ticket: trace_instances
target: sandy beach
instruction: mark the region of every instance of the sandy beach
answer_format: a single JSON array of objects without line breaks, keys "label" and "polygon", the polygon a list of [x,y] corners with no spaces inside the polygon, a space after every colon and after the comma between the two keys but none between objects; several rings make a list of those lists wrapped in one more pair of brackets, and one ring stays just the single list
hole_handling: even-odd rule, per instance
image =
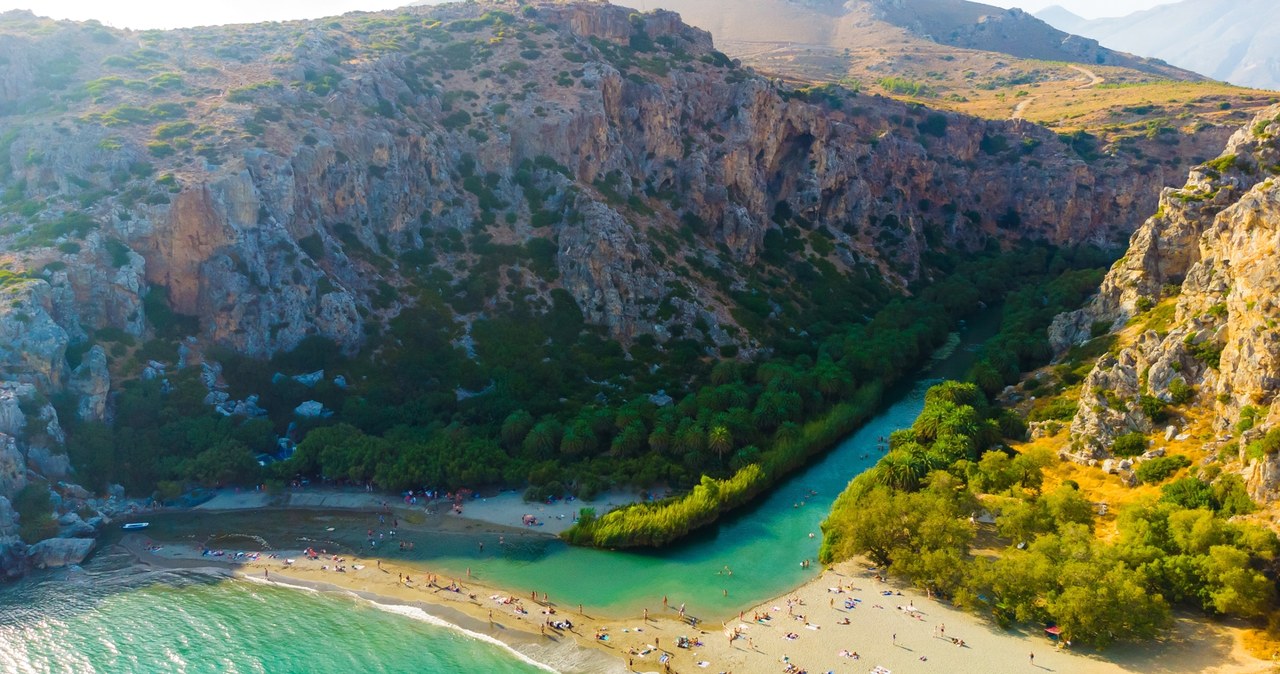
[{"label": "sandy beach", "polygon": [[[383,604],[416,607],[439,619],[501,642],[562,672],[666,672],[734,672],[744,674],[784,672],[789,664],[806,672],[872,672],[877,666],[898,674],[921,672],[988,674],[992,672],[1052,672],[1060,674],[1102,674],[1130,672],[1237,674],[1275,671],[1270,663],[1251,657],[1240,644],[1241,631],[1183,617],[1169,639],[1157,644],[1113,647],[1101,653],[1079,647],[1061,651],[1041,632],[1002,630],[981,618],[955,609],[904,586],[877,581],[872,571],[853,561],[840,564],[795,591],[724,619],[692,626],[681,620],[675,602],[665,607],[657,596],[647,619],[597,620],[567,597],[544,597],[533,588],[507,589],[491,587],[463,578],[434,576],[424,569],[368,558],[322,556],[314,561],[296,550],[242,558],[202,556],[199,546],[161,543],[155,550],[146,536],[131,535],[120,542],[145,563],[172,566],[219,567],[251,580],[322,590],[352,592]],[[547,623],[568,620],[572,627],[549,627]],[[682,637],[691,641],[687,649],[678,646]]]}]

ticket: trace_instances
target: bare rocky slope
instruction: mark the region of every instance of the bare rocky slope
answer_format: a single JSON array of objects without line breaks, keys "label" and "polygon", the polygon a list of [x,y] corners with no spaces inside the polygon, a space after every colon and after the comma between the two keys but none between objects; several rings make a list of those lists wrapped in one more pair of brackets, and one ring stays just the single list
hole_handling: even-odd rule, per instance
[{"label": "bare rocky slope", "polygon": [[1118,66],[1173,79],[1199,79],[1196,74],[1156,61],[1108,49],[1094,40],[1064,32],[1019,9],[1006,9],[964,0],[766,0],[726,12],[721,5],[710,0],[657,0],[651,4],[680,13],[693,24],[708,29],[721,38],[737,42],[793,42],[812,46],[823,45],[840,49],[859,47],[871,43],[884,45],[916,39],[959,48],[1001,53],[1018,58]]},{"label": "bare rocky slope", "polygon": [[[543,300],[567,292],[586,318],[625,345],[644,335],[660,344],[676,333],[749,356],[767,345],[736,317],[753,268],[770,248],[790,260],[796,294],[806,292],[801,273],[865,276],[899,290],[928,276],[927,255],[1028,241],[1115,244],[1152,210],[1168,169],[1085,152],[1032,123],[986,121],[834,89],[792,90],[758,76],[715,51],[708,33],[687,27],[671,12],[644,13],[597,3],[469,3],[307,22],[146,32],[117,31],[91,23],[54,22],[18,12],[0,15],[0,477],[0,555],[22,558],[7,500],[32,479],[71,480],[53,395],[70,395],[80,419],[104,419],[119,381],[187,365],[209,344],[260,357],[292,349],[309,336],[323,336],[355,354],[428,284],[448,297],[458,332],[517,292]],[[109,501],[64,483],[56,500],[63,537],[86,533],[76,510],[123,508],[120,492]],[[148,363],[125,345],[158,337],[184,340],[176,362]]]},{"label": "bare rocky slope", "polygon": [[850,87],[979,117],[1032,120],[1064,134],[1083,131],[1096,136],[1107,151],[1129,153],[1135,161],[1163,162],[1184,171],[1217,153],[1235,128],[1275,100],[1270,93],[1233,87],[1158,61],[1107,49],[1096,41],[1056,29],[1024,11],[959,0],[763,0],[735,5],[730,12],[716,0],[650,0],[647,6],[676,10],[689,23],[712,32],[720,49],[761,72],[793,82],[839,82]]},{"label": "bare rocky slope", "polygon": [[1085,382],[1077,414],[1071,424],[1071,456],[1081,462],[1107,458],[1117,437],[1127,433],[1150,434],[1165,430],[1154,425],[1141,405],[1143,395],[1183,406],[1183,419],[1201,418],[1210,435],[1202,440],[1212,456],[1241,470],[1254,497],[1268,502],[1276,497],[1280,479],[1275,443],[1263,438],[1280,420],[1280,336],[1278,332],[1280,277],[1276,254],[1280,241],[1280,144],[1280,107],[1272,107],[1234,135],[1220,157],[1192,171],[1185,187],[1163,191],[1158,211],[1134,233],[1127,254],[1111,269],[1097,297],[1085,309],[1059,317],[1050,336],[1060,349],[1083,342],[1108,327],[1117,331],[1134,321],[1150,327],[1101,358]]}]

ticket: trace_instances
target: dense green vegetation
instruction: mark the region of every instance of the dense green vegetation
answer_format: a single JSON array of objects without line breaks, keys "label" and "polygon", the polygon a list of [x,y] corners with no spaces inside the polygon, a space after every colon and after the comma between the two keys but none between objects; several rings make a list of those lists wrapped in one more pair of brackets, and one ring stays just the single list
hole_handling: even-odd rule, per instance
[{"label": "dense green vegetation", "polygon": [[[626,349],[586,322],[568,292],[552,290],[549,301],[510,286],[493,311],[471,325],[474,359],[461,347],[453,313],[494,294],[492,271],[523,253],[513,247],[440,234],[428,241],[424,262],[435,249],[472,250],[479,260],[471,276],[459,282],[429,267],[413,285],[414,302],[381,332],[371,333],[367,356],[348,360],[330,343],[316,337],[266,363],[227,351],[213,351],[237,400],[255,394],[270,417],[251,421],[217,416],[203,402],[205,391],[193,372],[171,375],[167,394],[161,381],[132,381],[120,392],[113,424],[77,424],[69,401],[57,401],[68,421],[72,461],[91,489],[121,481],[131,493],[173,495],[190,485],[242,484],[308,475],[393,489],[527,484],[530,499],[574,494],[587,499],[612,485],[681,489],[706,484],[673,523],[646,526],[636,542],[659,545],[712,520],[720,511],[740,504],[853,429],[878,403],[880,386],[908,372],[945,339],[955,320],[1019,283],[1099,261],[1095,253],[1028,249],[1009,254],[988,253],[958,265],[941,256],[935,262],[950,272],[909,299],[889,300],[864,278],[811,277],[805,293],[760,284],[758,291],[799,334],[762,320],[759,335],[774,345],[774,357],[756,363],[709,356],[707,343],[676,333],[664,346],[642,336]],[[252,457],[275,451],[273,435],[297,420],[292,410],[304,400],[317,400],[336,412],[331,419],[303,422],[296,432],[301,442],[293,460],[261,469]],[[191,327],[155,293],[146,312],[160,336],[129,357],[174,362],[172,339]],[[293,374],[324,368],[329,377],[311,389],[288,378],[273,384],[273,372]],[[621,544],[634,533],[628,524],[625,537],[598,526],[602,543]],[[867,322],[857,319],[869,302],[883,307]],[[358,384],[344,390],[331,382],[337,373]],[[662,407],[649,396],[664,389],[673,401]],[[722,483],[750,465],[752,471]],[[765,266],[761,278],[777,272]]]},{"label": "dense green vegetation", "polygon": [[[620,509],[599,518],[587,517],[564,535],[568,541],[610,547],[646,545],[664,545],[713,520],[719,513],[735,508],[773,484],[817,452],[828,449],[874,411],[879,402],[879,390],[909,373],[930,351],[940,345],[955,322],[983,304],[981,298],[1001,297],[1018,283],[1030,284],[1031,290],[1017,295],[1005,313],[997,345],[1031,342],[1030,334],[1019,341],[1010,336],[1021,330],[1042,330],[1055,313],[1055,304],[1040,312],[1026,308],[1031,295],[1052,290],[1059,312],[1085,297],[1082,292],[1055,292],[1064,287],[1074,291],[1080,284],[1080,275],[1070,270],[1067,258],[1052,258],[1043,250],[989,258],[955,272],[945,280],[926,289],[910,300],[891,303],[868,323],[849,326],[846,332],[819,345],[817,364],[827,363],[831,378],[838,374],[844,386],[831,388],[831,407],[817,410],[800,433],[775,434],[774,442],[766,447],[760,469],[719,481],[704,478],[698,489],[678,498]],[[1085,255],[1072,261],[1079,263],[1100,262],[1097,256]],[[1010,345],[987,353],[1002,354],[1015,348]],[[811,381],[820,384],[816,371]],[[1042,351],[1047,358],[1047,340]]]},{"label": "dense green vegetation", "polygon": [[[1119,512],[1119,537],[1112,543],[1094,537],[1094,507],[1071,483],[1044,492],[1042,469],[1056,458],[1046,453],[1016,453],[1000,443],[1000,436],[1010,434],[1006,414],[989,405],[976,385],[948,382],[929,390],[924,409],[912,427],[892,434],[889,453],[871,470],[855,479],[838,499],[824,528],[822,559],[827,562],[860,555],[963,607],[992,616],[999,624],[1026,623],[1057,624],[1067,640],[1097,645],[1158,636],[1169,626],[1172,607],[1196,608],[1211,614],[1259,619],[1277,610],[1274,565],[1280,542],[1268,529],[1227,519],[1253,508],[1239,478],[1206,470],[1164,486],[1161,498],[1141,501]],[[978,529],[973,518],[984,510],[995,514],[995,534],[1007,545],[995,560],[970,554]],[[1187,464],[1172,458],[1164,463],[1150,462],[1155,482]]]},{"label": "dense green vegetation", "polygon": [[14,496],[12,505],[19,515],[19,537],[26,541],[36,542],[55,536],[58,530],[56,522],[53,518],[54,511],[48,485],[42,482],[34,482],[25,486]]},{"label": "dense green vegetation", "polygon": [[187,484],[253,484],[262,477],[254,454],[275,451],[275,428],[269,421],[226,418],[213,414],[203,402],[206,391],[193,370],[169,379],[174,389],[166,393],[160,380],[127,382],[116,400],[114,424],[76,422],[75,403],[68,395],[53,400],[61,418],[69,421],[68,453],[82,483],[95,490],[111,483],[121,483],[130,493],[155,494],[166,500],[178,496]]},{"label": "dense green vegetation", "polygon": [[[1048,361],[1053,355],[1046,331],[1054,316],[1079,306],[1099,288],[1104,272],[1101,267],[1065,271],[1046,283],[1028,284],[1010,293],[1004,303],[1000,333],[983,344],[978,360],[968,376],[987,396],[993,396],[1006,386],[1018,382],[1020,374]],[[1070,418],[1075,411],[1060,407],[1040,413],[1051,415],[1043,418]]]}]

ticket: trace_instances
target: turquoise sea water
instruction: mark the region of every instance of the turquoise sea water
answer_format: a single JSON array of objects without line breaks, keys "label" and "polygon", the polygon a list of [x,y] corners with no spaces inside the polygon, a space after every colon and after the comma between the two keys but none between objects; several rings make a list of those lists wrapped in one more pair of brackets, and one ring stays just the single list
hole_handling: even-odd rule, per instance
[{"label": "turquoise sea water", "polygon": [[[0,590],[0,673],[39,672],[545,672],[513,652],[473,636],[429,622],[409,608],[396,613],[353,597],[310,593],[213,579],[195,572],[144,572],[99,554],[82,572],[39,577]],[[990,311],[965,332],[958,349],[890,396],[889,405],[863,428],[755,506],[673,548],[654,553],[610,552],[569,547],[556,540],[535,536],[508,536],[501,546],[496,535],[483,533],[409,534],[414,551],[384,550],[387,557],[463,578],[468,570],[478,580],[518,592],[537,590],[563,606],[585,605],[589,615],[635,616],[644,608],[658,614],[665,596],[671,611],[684,603],[690,614],[708,619],[722,618],[800,585],[818,572],[818,564],[802,569],[801,560],[816,558],[822,518],[849,480],[879,459],[878,439],[912,422],[922,408],[924,391],[939,379],[962,375],[972,362],[974,348],[995,331],[996,312]],[[296,549],[312,544],[345,551],[359,550],[371,523],[369,514],[289,512],[266,517],[253,513],[196,516],[186,513],[151,518],[157,539],[219,541],[226,547]],[[561,662],[564,652],[526,647],[521,650],[564,671],[592,671],[606,667],[581,661]]]},{"label": "turquoise sea water", "polygon": [[413,610],[403,606],[398,613],[350,596],[314,593],[221,579],[196,571],[142,571],[97,558],[81,572],[48,575],[6,587],[0,600],[0,672],[7,674],[48,673],[154,674],[161,672],[344,674],[356,672],[419,673],[492,672],[500,674],[524,674],[549,671],[522,660],[505,649],[456,630],[407,617]]}]

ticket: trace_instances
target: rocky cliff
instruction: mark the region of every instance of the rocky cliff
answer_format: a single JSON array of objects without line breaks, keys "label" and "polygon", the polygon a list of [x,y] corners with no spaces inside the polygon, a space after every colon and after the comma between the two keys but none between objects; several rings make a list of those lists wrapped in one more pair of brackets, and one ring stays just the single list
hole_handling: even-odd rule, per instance
[{"label": "rocky cliff", "polygon": [[[69,392],[78,420],[109,419],[111,393],[120,380],[162,371],[166,364],[146,360],[154,342],[182,343],[176,365],[209,344],[264,358],[320,335],[354,355],[427,290],[445,301],[442,319],[463,326],[530,296],[550,308],[555,293],[567,293],[586,319],[625,345],[643,336],[659,346],[674,334],[747,355],[768,345],[738,310],[763,259],[774,265],[771,282],[803,297],[818,274],[861,274],[898,292],[933,273],[929,255],[1029,242],[1114,244],[1137,226],[1133,214],[1150,212],[1167,169],[1082,152],[1032,123],[986,121],[828,87],[794,90],[753,74],[714,50],[710,37],[667,12],[640,14],[604,3],[465,3],[288,24],[134,32],[10,13],[0,16],[0,390],[12,391],[18,413],[6,408],[0,497],[10,496],[28,480],[67,471],[58,416],[46,397]],[[207,385],[218,382],[219,369],[206,364]]]},{"label": "rocky cliff", "polygon": [[1051,335],[1060,348],[1084,341],[1102,325],[1116,331],[1129,324],[1140,326],[1133,341],[1101,358],[1085,382],[1079,410],[1071,426],[1073,452],[1080,459],[1102,458],[1120,433],[1152,431],[1152,423],[1141,404],[1143,396],[1188,407],[1185,417],[1205,416],[1212,436],[1204,441],[1224,459],[1239,464],[1255,497],[1270,499],[1277,495],[1276,449],[1260,438],[1278,422],[1276,393],[1280,388],[1280,308],[1275,299],[1280,291],[1280,273],[1275,256],[1280,240],[1280,188],[1275,177],[1280,171],[1280,107],[1272,107],[1232,137],[1222,156],[1193,170],[1184,188],[1163,191],[1158,211],[1133,235],[1128,252],[1110,271],[1097,297],[1084,310],[1058,318]]},{"label": "rocky cliff", "polygon": [[[434,237],[483,229],[494,242],[521,243],[540,237],[555,242],[558,277],[591,318],[622,338],[660,331],[652,306],[671,294],[682,271],[653,255],[656,237],[690,228],[689,248],[719,258],[731,278],[756,261],[780,203],[806,223],[820,224],[834,246],[817,254],[843,270],[869,264],[901,283],[919,277],[921,253],[931,247],[978,248],[992,240],[1109,241],[1126,234],[1164,176],[1160,169],[1136,175],[1114,160],[1086,163],[1053,135],[1027,124],[987,122],[845,93],[788,91],[734,67],[713,51],[708,35],[681,25],[673,14],[634,15],[624,8],[571,3],[524,7],[473,4],[289,25],[133,33],[9,14],[0,109],[10,110],[3,155],[5,260],[37,280],[9,289],[29,322],[3,326],[41,349],[8,349],[5,370],[45,387],[59,388],[69,376],[59,352],[105,328],[140,337],[148,333],[148,308],[199,319],[199,335],[257,356],[291,348],[308,335],[324,335],[355,351],[369,327],[397,311],[396,288],[415,282],[406,255],[425,252],[457,282],[466,276],[470,250],[441,250]],[[693,272],[693,304],[720,323],[730,323],[728,300]],[[518,283],[544,293],[549,283],[526,274]],[[51,71],[60,77],[34,88],[39,73]],[[693,322],[692,308],[669,321]]]}]

